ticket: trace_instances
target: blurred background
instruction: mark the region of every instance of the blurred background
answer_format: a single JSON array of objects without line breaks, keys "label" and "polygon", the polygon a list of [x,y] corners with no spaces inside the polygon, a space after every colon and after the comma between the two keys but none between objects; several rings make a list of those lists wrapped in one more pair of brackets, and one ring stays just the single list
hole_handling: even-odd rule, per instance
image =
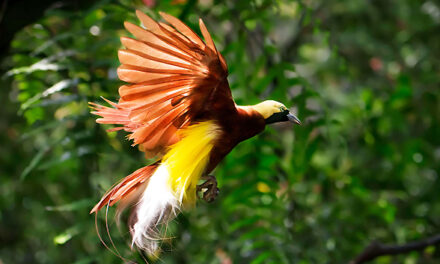
[{"label": "blurred background", "polygon": [[[163,245],[164,251],[157,263],[346,263],[355,258],[373,241],[391,244],[404,244],[440,233],[440,2],[432,0],[371,0],[254,0],[250,1],[188,0],[74,0],[3,0],[0,9],[0,263],[122,263],[120,259],[104,248],[96,234],[91,208],[112,184],[148,162],[136,148],[132,148],[122,132],[106,133],[107,126],[97,125],[87,105],[88,101],[101,102],[100,95],[116,101],[118,87],[122,84],[117,78],[119,36],[130,36],[123,28],[124,20],[139,24],[134,14],[137,8],[158,19],[158,11],[167,12],[180,18],[198,33],[198,18],[202,17],[229,66],[229,82],[237,104],[252,104],[268,98],[284,102],[303,122],[303,126],[273,125],[260,135],[237,146],[214,172],[220,184],[220,195],[214,203],[199,202],[197,208],[181,215],[169,228],[173,240]],[[378,258],[371,263],[440,263],[439,245],[406,254]],[[130,239],[124,224],[119,232],[114,220],[109,222],[113,240],[124,257],[142,263],[142,255],[129,249]],[[97,221],[106,242],[105,232],[101,214]]]}]

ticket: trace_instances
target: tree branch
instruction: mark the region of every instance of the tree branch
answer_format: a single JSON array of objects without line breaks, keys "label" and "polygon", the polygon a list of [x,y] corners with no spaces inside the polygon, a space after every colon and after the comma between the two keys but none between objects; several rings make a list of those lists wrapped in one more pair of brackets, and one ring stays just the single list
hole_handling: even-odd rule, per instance
[{"label": "tree branch", "polygon": [[350,264],[358,264],[367,262],[372,260],[380,256],[391,255],[396,255],[406,253],[412,251],[420,251],[424,249],[429,246],[440,244],[440,234],[420,240],[411,242],[401,245],[386,245],[376,241],[372,242],[363,252],[350,262]]}]

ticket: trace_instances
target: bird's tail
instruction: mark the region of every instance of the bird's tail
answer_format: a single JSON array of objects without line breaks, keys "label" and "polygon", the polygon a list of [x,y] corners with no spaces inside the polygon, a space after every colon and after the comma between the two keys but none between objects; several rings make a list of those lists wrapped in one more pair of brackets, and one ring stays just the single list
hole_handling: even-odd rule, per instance
[{"label": "bird's tail", "polygon": [[120,181],[117,185],[110,189],[94,207],[90,213],[97,213],[102,207],[111,206],[119,201],[115,218],[119,219],[119,215],[129,206],[134,206],[131,213],[129,221],[129,227],[132,238],[132,244],[144,250],[150,255],[154,256],[157,252],[158,248],[158,243],[162,238],[161,232],[158,228],[161,224],[166,223],[171,220],[176,216],[176,212],[180,210],[180,204],[169,187],[168,180],[168,173],[166,167],[156,162],[155,164],[141,168],[137,170]]},{"label": "bird's tail", "polygon": [[159,165],[156,163],[149,166],[144,167],[137,170],[124,178],[105,194],[99,202],[93,208],[90,213],[97,213],[102,207],[107,206],[112,206],[119,201],[121,201],[118,208],[119,212],[120,210],[125,208],[132,203],[130,201],[134,202],[139,195],[140,195],[138,191],[144,189],[149,179]]},{"label": "bird's tail", "polygon": [[158,250],[159,241],[163,239],[165,230],[159,229],[166,227],[167,223],[175,218],[181,209],[181,203],[176,196],[169,183],[169,173],[165,165],[161,163],[157,168],[149,180],[145,188],[137,199],[136,205],[131,214],[129,221],[129,227],[132,238],[132,244],[145,251],[150,255],[155,255]]},{"label": "bird's tail", "polygon": [[184,208],[188,208],[194,205],[196,201],[196,186],[208,163],[211,151],[214,146],[214,141],[219,135],[218,125],[211,121],[204,121],[190,126],[182,132],[182,140],[170,147],[161,161],[149,166],[139,169],[125,178],[104,196],[100,202],[92,209],[91,214],[106,206],[110,206],[119,201],[117,216],[125,208],[130,205],[134,205],[129,221],[129,227],[132,238],[132,244],[154,256],[158,249],[159,242],[164,236],[160,229],[173,219]]}]

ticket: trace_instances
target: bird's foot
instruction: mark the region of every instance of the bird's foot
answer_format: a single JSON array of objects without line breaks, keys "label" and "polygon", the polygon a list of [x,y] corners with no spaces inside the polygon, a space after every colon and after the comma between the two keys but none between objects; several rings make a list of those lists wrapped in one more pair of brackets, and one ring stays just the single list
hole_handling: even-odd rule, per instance
[{"label": "bird's foot", "polygon": [[215,176],[210,175],[206,175],[201,177],[203,180],[207,180],[205,182],[199,185],[197,185],[197,192],[203,192],[202,199],[209,203],[210,203],[214,201],[218,195],[219,193],[219,189],[217,186],[217,181],[215,177]]}]

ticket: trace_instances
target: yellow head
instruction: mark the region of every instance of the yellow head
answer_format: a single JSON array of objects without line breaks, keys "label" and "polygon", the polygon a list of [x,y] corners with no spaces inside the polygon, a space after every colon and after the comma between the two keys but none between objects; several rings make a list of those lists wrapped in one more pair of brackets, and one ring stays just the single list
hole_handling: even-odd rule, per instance
[{"label": "yellow head", "polygon": [[261,114],[266,121],[266,124],[270,124],[272,123],[279,122],[290,121],[297,124],[301,124],[299,119],[294,115],[290,113],[287,107],[283,104],[279,102],[272,100],[267,100],[251,107],[256,111]]}]

